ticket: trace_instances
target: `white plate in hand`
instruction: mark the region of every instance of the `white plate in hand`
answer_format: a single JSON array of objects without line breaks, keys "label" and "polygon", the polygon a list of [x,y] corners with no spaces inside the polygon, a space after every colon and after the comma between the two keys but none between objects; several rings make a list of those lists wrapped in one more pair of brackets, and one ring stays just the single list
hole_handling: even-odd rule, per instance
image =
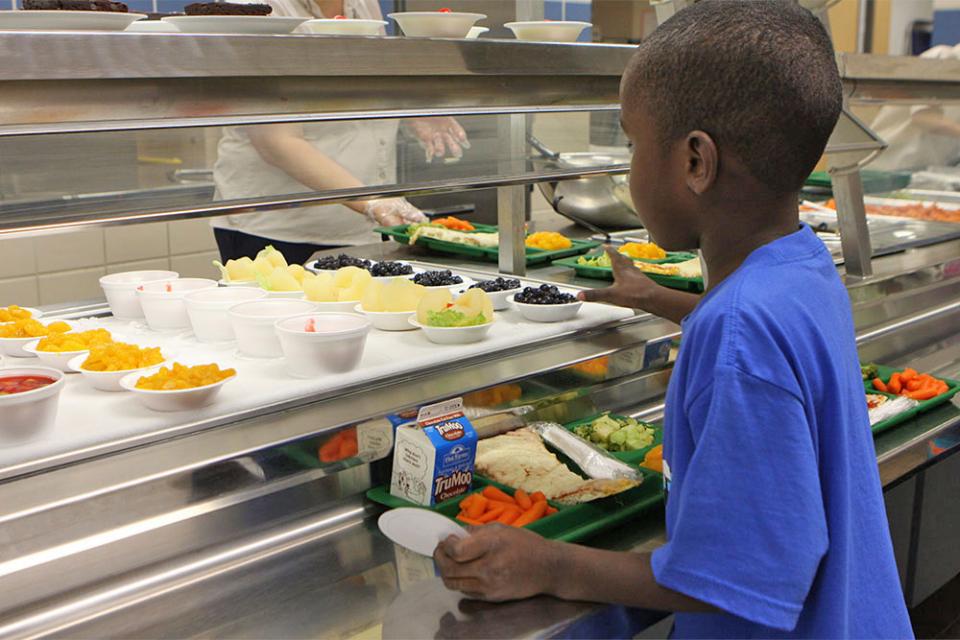
[{"label": "white plate in hand", "polygon": [[465,537],[469,534],[465,529],[447,517],[425,509],[415,508],[398,508],[386,512],[379,518],[378,525],[382,533],[393,542],[418,554],[431,557],[438,544],[450,536]]}]

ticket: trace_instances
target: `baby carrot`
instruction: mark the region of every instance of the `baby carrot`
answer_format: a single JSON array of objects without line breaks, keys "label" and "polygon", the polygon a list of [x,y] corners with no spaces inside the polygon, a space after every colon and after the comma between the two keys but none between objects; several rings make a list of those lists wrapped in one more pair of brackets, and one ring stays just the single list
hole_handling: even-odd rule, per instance
[{"label": "baby carrot", "polygon": [[900,378],[902,382],[907,382],[913,379],[919,375],[915,369],[909,368],[905,368],[902,373],[901,371]]},{"label": "baby carrot", "polygon": [[509,504],[504,511],[496,520],[496,522],[507,525],[512,525],[515,520],[521,515],[520,509]]},{"label": "baby carrot", "polygon": [[516,504],[515,500],[510,496],[501,490],[491,485],[484,488],[482,493],[485,498],[499,502],[505,502],[512,505]]},{"label": "baby carrot", "polygon": [[544,493],[540,491],[536,491],[530,495],[531,500],[535,502],[538,501],[546,501],[546,497]]},{"label": "baby carrot", "polygon": [[478,519],[485,511],[489,502],[489,500],[482,495],[477,495],[475,499],[470,504],[467,509],[467,514],[470,519]]},{"label": "baby carrot", "polygon": [[902,390],[902,383],[901,378],[899,373],[894,373],[887,384],[887,386],[890,392],[896,394],[900,394]]},{"label": "baby carrot", "polygon": [[461,510],[466,511],[470,505],[475,499],[479,494],[475,493],[469,495],[460,501],[459,506]]},{"label": "baby carrot", "polygon": [[907,381],[905,386],[908,391],[916,391],[922,386],[923,382],[921,379],[913,378]]},{"label": "baby carrot", "polygon": [[522,527],[532,523],[544,516],[546,511],[547,503],[538,501],[532,507],[521,514],[511,525],[515,527]]},{"label": "baby carrot", "polygon": [[456,518],[457,520],[466,524],[476,526],[480,526],[484,524],[478,520],[476,520],[467,516],[459,516],[459,514]]},{"label": "baby carrot", "polygon": [[514,494],[514,498],[517,504],[521,509],[525,511],[529,510],[532,506],[532,501],[529,495],[522,489],[517,489]]},{"label": "baby carrot", "polygon": [[552,515],[558,512],[558,511],[559,510],[554,507],[548,505],[546,510],[545,515]]},{"label": "baby carrot", "polygon": [[889,392],[887,385],[879,378],[874,378],[872,382],[873,387],[877,390],[883,392]]},{"label": "baby carrot", "polygon": [[490,501],[488,510],[476,519],[483,523],[488,523],[496,520],[507,510],[508,506],[504,503],[495,503]]}]

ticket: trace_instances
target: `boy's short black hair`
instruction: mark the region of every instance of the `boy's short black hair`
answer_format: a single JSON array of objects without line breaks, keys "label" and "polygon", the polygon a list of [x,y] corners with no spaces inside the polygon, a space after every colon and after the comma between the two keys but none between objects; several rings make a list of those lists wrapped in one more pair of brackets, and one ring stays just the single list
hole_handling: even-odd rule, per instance
[{"label": "boy's short black hair", "polygon": [[639,101],[658,126],[660,141],[665,147],[697,129],[707,132],[724,152],[732,152],[744,162],[754,177],[779,194],[799,190],[820,158],[842,108],[842,89],[831,40],[819,20],[792,0],[702,0],[669,19],[640,44],[629,65],[623,92],[624,107]]}]

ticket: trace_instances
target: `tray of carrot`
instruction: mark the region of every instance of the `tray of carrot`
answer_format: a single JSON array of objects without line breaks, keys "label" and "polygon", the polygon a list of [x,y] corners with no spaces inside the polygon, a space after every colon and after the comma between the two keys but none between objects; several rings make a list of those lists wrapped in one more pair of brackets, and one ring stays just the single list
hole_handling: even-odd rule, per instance
[{"label": "tray of carrot", "polygon": [[901,370],[881,365],[875,365],[877,374],[864,381],[865,389],[869,392],[880,392],[895,396],[902,395],[918,401],[918,406],[872,426],[873,433],[877,434],[945,403],[960,390],[960,381],[944,378],[938,378],[928,374],[920,373],[910,367]]},{"label": "tray of carrot", "polygon": [[562,505],[546,499],[540,491],[528,494],[476,475],[468,493],[430,507],[424,507],[391,495],[388,486],[374,487],[367,492],[368,499],[391,508],[404,507],[428,508],[466,525],[481,526],[494,522],[510,526],[522,526],[547,538],[570,542],[582,540],[657,508],[663,501],[662,476],[654,471],[640,468],[645,478],[640,486],[613,496],[576,505]]}]

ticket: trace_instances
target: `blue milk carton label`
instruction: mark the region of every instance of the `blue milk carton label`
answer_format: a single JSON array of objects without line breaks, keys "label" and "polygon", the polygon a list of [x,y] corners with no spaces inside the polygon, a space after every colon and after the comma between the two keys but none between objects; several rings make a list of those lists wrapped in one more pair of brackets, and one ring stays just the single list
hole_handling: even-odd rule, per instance
[{"label": "blue milk carton label", "polygon": [[421,408],[415,423],[400,425],[396,429],[393,471],[391,481],[391,494],[424,506],[431,506],[467,492],[471,486],[478,438],[471,424],[464,414],[462,399],[453,400]]}]

